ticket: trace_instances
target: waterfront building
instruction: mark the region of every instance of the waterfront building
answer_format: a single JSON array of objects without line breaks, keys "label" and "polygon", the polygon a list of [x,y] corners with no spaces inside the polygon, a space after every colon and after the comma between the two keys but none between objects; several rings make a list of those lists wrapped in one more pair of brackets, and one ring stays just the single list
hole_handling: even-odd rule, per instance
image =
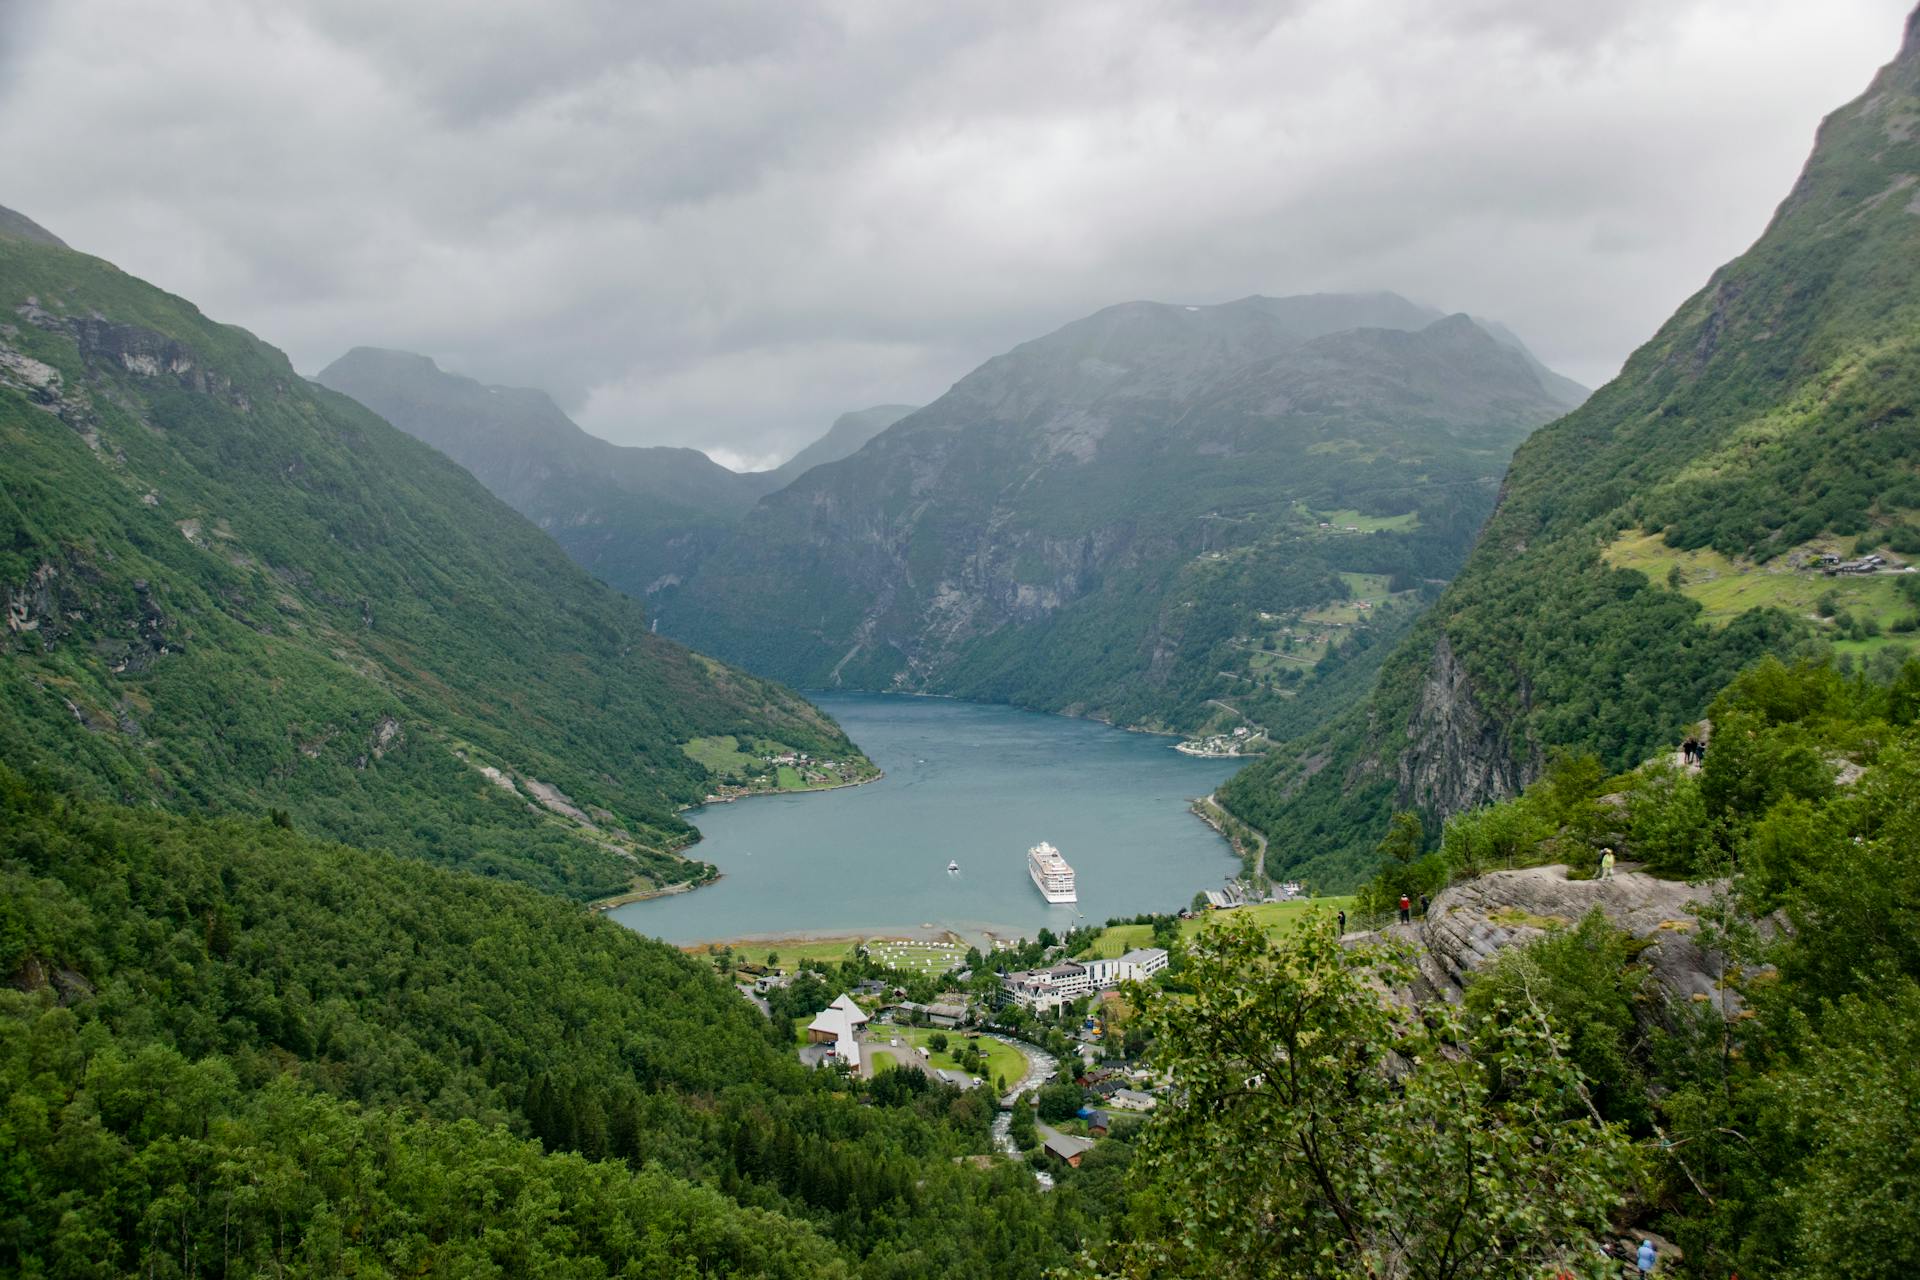
[{"label": "waterfront building", "polygon": [[1003,980],[1003,998],[1040,1012],[1050,1010],[1079,997],[1114,988],[1125,982],[1145,980],[1166,968],[1169,958],[1166,949],[1141,947],[1116,958],[1060,962],[1048,968],[1006,974]]},{"label": "waterfront building", "polygon": [[1166,968],[1168,963],[1168,952],[1161,948],[1137,948],[1117,957],[1109,959],[1094,959],[1081,962],[1087,969],[1094,990],[1107,990],[1129,981],[1143,981]]}]

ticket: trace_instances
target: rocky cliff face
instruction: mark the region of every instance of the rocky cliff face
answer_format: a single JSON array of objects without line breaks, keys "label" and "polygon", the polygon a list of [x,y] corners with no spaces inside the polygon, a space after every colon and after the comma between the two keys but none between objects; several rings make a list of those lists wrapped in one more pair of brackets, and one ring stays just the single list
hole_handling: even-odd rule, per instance
[{"label": "rocky cliff face", "polygon": [[1530,745],[1513,739],[1514,720],[1490,715],[1481,706],[1470,674],[1456,656],[1444,632],[1434,643],[1433,657],[1408,724],[1409,746],[1398,756],[1396,806],[1444,814],[1458,813],[1481,804],[1516,796],[1539,773],[1540,761],[1529,753]]}]

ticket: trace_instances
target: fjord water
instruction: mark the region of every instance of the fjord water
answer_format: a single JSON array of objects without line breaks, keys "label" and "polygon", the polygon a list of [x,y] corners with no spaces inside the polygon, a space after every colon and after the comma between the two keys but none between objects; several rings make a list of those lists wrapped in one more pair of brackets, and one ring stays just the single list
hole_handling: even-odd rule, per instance
[{"label": "fjord water", "polygon": [[[1032,936],[1044,925],[1058,931],[1081,922],[1185,906],[1197,889],[1216,886],[1239,869],[1225,841],[1188,811],[1190,799],[1207,794],[1237,767],[1237,761],[1194,759],[1175,752],[1168,738],[1125,732],[1101,724],[996,706],[908,696],[833,694],[813,697],[886,772],[876,783],[829,792],[772,796],[707,807],[687,814],[704,836],[692,853],[719,866],[724,878],[694,892],[626,905],[609,914],[627,927],[677,943],[794,934],[886,934],[936,926],[969,935]],[[1047,905],[1028,878],[1026,849],[1044,838],[1059,847],[1078,873],[1078,906]]]}]

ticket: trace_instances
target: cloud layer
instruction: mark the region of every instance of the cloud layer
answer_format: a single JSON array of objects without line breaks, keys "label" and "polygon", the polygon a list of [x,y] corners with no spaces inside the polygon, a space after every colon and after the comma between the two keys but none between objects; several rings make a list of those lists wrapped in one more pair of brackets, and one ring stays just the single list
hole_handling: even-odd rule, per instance
[{"label": "cloud layer", "polygon": [[591,430],[624,443],[690,444],[736,464],[766,464],[802,446],[845,408],[930,399],[984,358],[1105,304],[1135,298],[1202,303],[1261,293],[1376,287],[1506,321],[1554,368],[1597,384],[1719,263],[1750,243],[1795,175],[1821,115],[1855,94],[1897,45],[1906,0],[1621,0],[1600,6],[1521,0],[1348,0],[892,4],[879,0],[550,0],[512,4],[371,0],[0,0],[0,203],[285,348],[309,372],[357,343],[412,348],[484,381],[546,387]]}]

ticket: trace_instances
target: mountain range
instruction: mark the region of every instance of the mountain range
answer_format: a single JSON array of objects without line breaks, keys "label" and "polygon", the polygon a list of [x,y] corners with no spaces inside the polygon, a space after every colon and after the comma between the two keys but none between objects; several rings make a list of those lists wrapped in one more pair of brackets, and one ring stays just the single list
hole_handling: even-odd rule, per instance
[{"label": "mountain range", "polygon": [[907,406],[882,406],[843,415],[828,432],[780,467],[760,472],[734,473],[693,448],[618,446],[578,428],[544,391],[488,385],[440,369],[428,356],[359,346],[326,367],[314,380],[351,398],[464,466],[493,493],[548,533],[583,569],[638,600],[673,591],[719,545],[756,501],[816,465],[845,456],[911,409]]},{"label": "mountain range", "polygon": [[1355,633],[1404,628],[1424,587],[1451,576],[1489,508],[1510,450],[1530,431],[1580,401],[1582,390],[1540,366],[1504,329],[1381,294],[1247,299],[1211,307],[1138,302],[1111,307],[993,359],[838,463],[814,469],[761,501],[659,613],[662,631],[794,685],[930,692],[1012,703],[1158,729],[1291,722],[1314,677],[1368,646]]},{"label": "mountain range", "polygon": [[728,735],[857,763],[859,754],[832,722],[794,695],[653,635],[637,604],[576,568],[555,544],[453,463],[349,399],[298,377],[280,352],[10,214],[0,220],[0,581],[8,621],[0,646],[0,764],[85,792],[187,812],[268,812],[336,839],[391,849],[585,898],[691,879],[705,868],[674,854],[693,834],[675,810],[704,798],[716,780],[684,745]]},{"label": "mountain range", "polygon": [[1221,793],[1237,815],[1268,832],[1271,866],[1349,876],[1364,866],[1395,807],[1437,820],[1519,792],[1561,752],[1591,753],[1610,769],[1636,763],[1700,716],[1715,691],[1758,655],[1833,652],[1843,661],[1873,663],[1920,624],[1920,593],[1898,572],[1825,575],[1820,561],[1878,554],[1895,570],[1920,553],[1920,419],[1920,36],[1911,24],[1902,50],[1862,95],[1824,120],[1805,168],[1755,245],[1714,274],[1588,403],[1532,436],[1516,453],[1500,501],[1464,570],[1384,666],[1373,697],[1327,731],[1242,773]]}]

